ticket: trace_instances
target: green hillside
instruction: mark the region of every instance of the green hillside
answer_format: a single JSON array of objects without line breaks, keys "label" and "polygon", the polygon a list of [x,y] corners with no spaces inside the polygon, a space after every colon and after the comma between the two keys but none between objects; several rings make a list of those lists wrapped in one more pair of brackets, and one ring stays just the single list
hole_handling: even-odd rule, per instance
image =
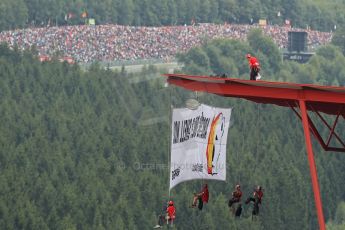
[{"label": "green hillside", "polygon": [[[170,135],[169,126],[170,106],[183,107],[185,100],[194,94],[174,87],[164,88],[164,78],[152,67],[146,68],[139,74],[130,74],[105,70],[94,64],[86,71],[82,71],[78,66],[56,61],[41,63],[29,52],[12,51],[2,44],[0,53],[0,229],[151,229],[156,223],[156,215],[160,212],[162,205],[168,198],[168,146]],[[290,110],[267,105],[260,106],[244,100],[232,99],[209,95],[199,95],[200,102],[220,107],[233,107],[232,124],[229,133],[227,159],[228,167],[226,183],[213,181],[209,182],[210,192],[210,201],[202,212],[189,208],[193,193],[200,189],[202,181],[187,182],[179,185],[170,192],[178,210],[174,229],[317,229],[317,222],[302,129],[297,118]],[[228,54],[220,53],[219,59],[233,64],[239,77],[247,79],[247,69],[241,59],[232,58],[230,54],[242,55],[250,50],[259,55],[266,67],[263,71],[266,78],[273,80],[281,79],[302,82],[335,83],[344,85],[345,57],[333,47],[323,47],[307,65],[281,63],[272,56],[267,56],[250,43],[221,40],[209,45]],[[314,145],[326,221],[335,220],[341,223],[341,207],[337,205],[344,199],[345,155],[337,153],[324,153],[318,145]],[[235,220],[229,213],[227,201],[235,183],[241,183],[245,198],[251,194],[254,185],[262,184],[265,193],[259,220],[253,223],[250,218],[251,207],[246,206],[241,220]],[[189,61],[186,53],[184,71],[202,71],[213,73],[220,71],[218,62],[212,67]],[[207,61],[209,46],[200,48],[193,60],[197,63],[199,51]]]}]

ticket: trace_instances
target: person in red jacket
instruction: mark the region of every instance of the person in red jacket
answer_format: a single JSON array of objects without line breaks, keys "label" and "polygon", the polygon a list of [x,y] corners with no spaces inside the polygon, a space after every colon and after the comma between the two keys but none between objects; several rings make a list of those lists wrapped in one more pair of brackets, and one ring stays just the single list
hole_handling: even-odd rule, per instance
[{"label": "person in red jacket", "polygon": [[[235,189],[232,193],[232,198],[228,200],[228,205],[233,214],[239,216],[241,215],[242,207],[240,201],[241,201],[242,193],[241,188],[239,184],[238,183],[235,187]],[[234,203],[238,203],[237,207],[235,207]]]},{"label": "person in red jacket", "polygon": [[209,199],[209,196],[208,185],[206,184],[205,183],[202,191],[202,202],[204,203],[208,203]]},{"label": "person in red jacket", "polygon": [[240,202],[242,195],[242,193],[241,188],[239,184],[238,183],[235,187],[235,191],[232,192],[232,198],[229,200],[228,205],[230,207],[232,207],[233,204],[236,203]]},{"label": "person in red jacket", "polygon": [[250,69],[250,80],[257,80],[261,78],[260,73],[259,75],[260,69],[260,65],[258,59],[250,54],[247,54],[246,57],[248,61]]},{"label": "person in red jacket", "polygon": [[173,201],[169,201],[168,206],[166,211],[167,215],[166,218],[167,216],[167,224],[169,224],[169,222],[172,226],[175,219],[176,211],[174,204],[174,202]]},{"label": "person in red jacket", "polygon": [[194,193],[193,202],[191,207],[195,208],[198,200],[199,202],[198,206],[199,210],[202,210],[203,206],[203,203],[208,203],[209,197],[208,185],[206,184],[204,184],[202,191],[199,193]]},{"label": "person in red jacket", "polygon": [[258,186],[257,189],[257,195],[259,204],[261,204],[263,195],[262,187],[260,186]]}]

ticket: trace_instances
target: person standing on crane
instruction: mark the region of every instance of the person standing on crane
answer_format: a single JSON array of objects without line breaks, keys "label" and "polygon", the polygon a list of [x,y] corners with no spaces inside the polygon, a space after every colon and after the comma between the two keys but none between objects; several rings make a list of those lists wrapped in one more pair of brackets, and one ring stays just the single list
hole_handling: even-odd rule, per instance
[{"label": "person standing on crane", "polygon": [[261,77],[259,73],[260,71],[260,66],[259,62],[257,58],[248,53],[246,56],[247,59],[249,64],[250,70],[250,80],[257,80],[261,79]]}]

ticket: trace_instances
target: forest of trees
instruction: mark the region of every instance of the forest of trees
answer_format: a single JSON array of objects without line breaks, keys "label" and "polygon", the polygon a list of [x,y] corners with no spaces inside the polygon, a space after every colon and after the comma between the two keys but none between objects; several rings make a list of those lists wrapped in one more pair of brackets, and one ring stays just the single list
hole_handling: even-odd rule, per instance
[{"label": "forest of trees", "polygon": [[[315,83],[323,85],[345,86],[345,76],[344,55],[342,51],[344,39],[338,42],[334,41],[332,44],[325,46],[319,48],[316,53],[309,61],[308,65],[302,65],[295,62],[283,62],[281,52],[270,37],[264,36],[261,29],[256,29],[249,32],[246,42],[235,40],[214,40],[207,43],[202,47],[197,47],[192,49],[187,53],[178,55],[179,61],[185,64],[184,72],[202,75],[220,75],[224,73],[228,76],[238,78],[238,76],[245,78],[248,74],[248,63],[244,56],[245,53],[252,53],[259,58],[260,62],[263,67],[261,74],[268,80],[275,80],[288,82],[307,83]],[[336,43],[340,43],[340,48]]]},{"label": "forest of trees", "polygon": [[[171,112],[170,105],[181,108],[187,98],[194,97],[193,93],[174,87],[164,87],[165,80],[153,66],[145,67],[140,74],[129,74],[124,71],[116,72],[102,68],[95,62],[86,72],[77,65],[71,65],[54,60],[42,63],[38,61],[34,51],[11,50],[5,45],[0,45],[0,229],[151,229],[156,223],[156,216],[168,198],[168,163],[170,131],[169,117]],[[177,208],[176,229],[292,229],[317,229],[317,221],[302,128],[300,122],[290,110],[268,105],[258,105],[248,101],[201,94],[198,98],[200,102],[221,107],[233,107],[232,122],[229,132],[227,158],[227,182],[209,181],[210,201],[201,212],[189,208],[193,193],[200,189],[202,181],[193,181],[180,184],[170,192]],[[345,57],[336,46],[330,45],[320,48],[308,63],[302,65],[294,62],[282,62],[278,49],[270,38],[263,35],[260,30],[254,30],[248,36],[248,41],[224,40],[211,41],[178,57],[185,66],[183,72],[203,75],[224,73],[244,79],[248,79],[248,67],[244,56],[248,51],[259,57],[263,66],[262,74],[266,80],[345,86]],[[330,229],[341,229],[345,223],[345,183],[345,155],[340,153],[325,153],[315,142],[314,147],[325,217]],[[259,220],[252,223],[250,216],[251,208],[246,205],[242,219],[236,220],[228,213],[227,200],[236,183],[241,183],[245,197],[250,195],[255,184],[262,185],[265,193]]]},{"label": "forest of trees", "polygon": [[260,19],[267,19],[269,23],[276,24],[284,24],[286,19],[291,20],[294,27],[305,28],[308,26],[312,29],[316,30],[329,31],[342,27],[345,23],[345,6],[343,0],[318,1],[304,0],[189,0],[106,0],[99,1],[91,0],[77,0],[73,1],[59,0],[2,0],[0,6],[0,31],[33,26],[62,25],[70,25],[83,24],[87,17],[94,18],[97,24],[114,24],[144,26],[177,25],[189,24],[193,21],[197,22],[234,23],[247,24],[256,22]]},{"label": "forest of trees", "polygon": [[[171,107],[184,107],[186,99],[196,96],[192,93],[173,86],[165,87],[165,79],[154,66],[145,66],[140,73],[134,74],[124,71],[112,71],[95,62],[86,69],[57,61],[39,62],[35,49],[20,51],[16,48],[10,49],[4,43],[0,47],[0,229],[139,229],[150,229],[155,225],[163,204],[168,200],[170,123]],[[340,86],[345,86],[345,27],[345,0],[320,1],[298,0],[107,0],[100,1],[82,0],[0,0],[0,31],[35,26],[83,24],[86,17],[95,18],[97,24],[109,23],[140,26],[183,25],[193,22],[238,23],[249,24],[265,17],[271,24],[284,24],[284,19],[291,19],[293,26],[328,31],[337,29],[331,44],[319,48],[308,63],[283,62],[281,53],[273,41],[259,30],[252,30],[247,37],[247,41],[221,39],[210,41],[176,57],[183,65],[182,73],[209,75],[219,75],[224,73],[229,77],[248,79],[248,64],[244,54],[251,53],[259,58],[262,68],[261,74],[265,80]],[[200,191],[202,181],[191,181],[180,184],[171,191],[171,197],[176,204],[177,216],[174,229],[273,229],[317,229],[318,225],[302,127],[295,114],[288,109],[267,105],[260,105],[244,100],[218,97],[214,95],[198,94],[199,102],[215,106],[233,108],[227,148],[227,182],[209,181],[210,201],[201,212],[189,208],[194,192]],[[345,226],[345,154],[330,152],[325,153],[315,141],[313,143],[327,228],[333,230],[343,230]],[[260,184],[265,189],[259,220],[251,221],[251,206],[245,206],[242,218],[236,219],[228,212],[227,201],[236,183],[241,184],[245,198],[251,194],[255,185]],[[345,129],[344,119],[340,119],[340,131]]]}]

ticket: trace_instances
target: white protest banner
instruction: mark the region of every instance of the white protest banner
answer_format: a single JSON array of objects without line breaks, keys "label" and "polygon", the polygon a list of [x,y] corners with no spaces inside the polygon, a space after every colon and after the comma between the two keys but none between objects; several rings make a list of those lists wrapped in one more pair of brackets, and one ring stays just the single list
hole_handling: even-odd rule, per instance
[{"label": "white protest banner", "polygon": [[221,180],[225,181],[226,177],[226,146],[231,114],[231,108],[228,109],[212,107],[202,104],[195,110],[184,108],[174,109],[172,117],[171,159],[170,182],[170,189],[182,182],[196,179],[217,180]]}]

